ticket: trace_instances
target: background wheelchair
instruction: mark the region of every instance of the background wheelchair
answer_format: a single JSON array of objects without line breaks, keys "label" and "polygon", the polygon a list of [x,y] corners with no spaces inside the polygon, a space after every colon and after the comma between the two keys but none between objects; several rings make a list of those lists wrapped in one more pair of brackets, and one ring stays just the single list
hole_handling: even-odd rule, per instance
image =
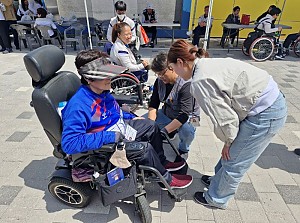
[{"label": "background wheelchair", "polygon": [[[65,71],[58,71],[63,65],[65,61],[64,53],[59,48],[52,45],[47,45],[33,51],[24,56],[24,62],[28,72],[36,84],[32,96],[33,107],[42,126],[46,134],[53,146],[53,154],[58,160],[53,173],[48,184],[48,188],[51,194],[59,201],[69,206],[77,208],[82,208],[88,205],[96,190],[104,201],[103,196],[103,192],[99,176],[104,175],[108,169],[110,156],[114,153],[118,146],[123,146],[122,141],[118,144],[113,144],[105,145],[97,150],[95,150],[70,156],[64,153],[61,147],[61,140],[62,126],[61,119],[57,111],[59,102],[68,101],[75,94],[81,83],[77,75],[71,72]],[[167,190],[169,195],[177,201],[181,201],[187,192],[187,189],[176,190],[171,188],[160,173],[154,167],[139,165],[137,167],[135,180],[126,186],[115,188],[115,192],[120,195],[125,194],[134,197],[134,203],[136,210],[139,214],[143,223],[152,223],[152,217],[149,205],[146,197],[145,184],[155,182],[162,184]],[[126,143],[126,154],[128,158],[133,164],[136,157],[142,152],[144,148],[142,144],[137,142]],[[79,167],[86,168],[90,173],[90,177],[75,182],[71,172]],[[132,96],[127,97],[123,95],[118,102],[121,103],[130,101]],[[170,144],[177,155],[180,155],[171,142]],[[135,188],[135,190],[129,194],[128,190]],[[113,201],[108,201],[108,204],[113,203]],[[123,199],[125,196],[116,198]],[[168,136],[165,137],[169,140]]]},{"label": "background wheelchair", "polygon": [[[247,56],[250,56],[254,60],[258,62],[261,62],[270,59],[274,59],[276,54],[277,54],[279,49],[283,47],[280,43],[279,45],[279,40],[280,34],[277,38],[265,35],[261,35],[263,36],[259,37],[253,41],[249,48],[249,49],[245,46],[246,44],[245,43],[247,39],[243,42],[242,48],[242,52]],[[294,42],[291,45],[290,50],[293,50],[296,56],[300,57],[300,42],[299,40]]]}]

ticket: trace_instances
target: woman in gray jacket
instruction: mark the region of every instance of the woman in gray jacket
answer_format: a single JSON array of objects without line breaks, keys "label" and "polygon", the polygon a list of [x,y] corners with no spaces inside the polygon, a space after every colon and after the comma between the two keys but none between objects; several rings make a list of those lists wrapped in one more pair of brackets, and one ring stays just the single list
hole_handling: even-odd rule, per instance
[{"label": "woman in gray jacket", "polygon": [[202,176],[202,182],[210,188],[204,192],[196,192],[194,196],[195,201],[201,204],[221,208],[226,208],[230,198],[233,197],[242,178],[245,173],[267,147],[274,136],[283,126],[285,122],[287,114],[287,109],[284,96],[279,90],[277,84],[273,79],[266,71],[244,62],[230,58],[203,58],[208,55],[203,51],[183,40],[178,40],[172,45],[168,54],[168,62],[175,72],[185,80],[192,78],[191,87],[191,92],[204,112],[209,116],[214,126],[214,132],[219,139],[225,143],[222,152],[222,156],[215,168],[215,175],[211,177],[206,175]]}]

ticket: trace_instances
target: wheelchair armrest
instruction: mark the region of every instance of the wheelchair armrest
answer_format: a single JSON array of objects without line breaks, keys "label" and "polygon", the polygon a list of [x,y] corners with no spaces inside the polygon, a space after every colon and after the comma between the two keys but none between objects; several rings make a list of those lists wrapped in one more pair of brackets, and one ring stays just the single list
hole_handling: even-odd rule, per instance
[{"label": "wheelchair armrest", "polygon": [[140,100],[138,96],[132,95],[117,95],[115,94],[113,95],[116,100],[120,105],[125,104],[133,104],[140,103]]},{"label": "wheelchair armrest", "polygon": [[108,144],[104,145],[100,148],[96,150],[93,151],[96,153],[101,153],[105,152],[110,153],[114,152],[116,149],[117,143],[113,143],[115,144]]}]

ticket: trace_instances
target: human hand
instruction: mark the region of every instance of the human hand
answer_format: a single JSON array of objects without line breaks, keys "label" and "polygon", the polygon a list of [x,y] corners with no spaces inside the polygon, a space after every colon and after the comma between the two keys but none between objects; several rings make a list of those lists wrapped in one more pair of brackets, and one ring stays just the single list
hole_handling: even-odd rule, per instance
[{"label": "human hand", "polygon": [[230,149],[230,145],[226,144],[223,146],[223,147],[221,155],[222,155],[222,159],[225,160],[230,160],[230,154],[229,153]]},{"label": "human hand", "polygon": [[147,67],[149,65],[148,61],[144,60],[143,59],[142,63],[144,67]]},{"label": "human hand", "polygon": [[282,27],[281,26],[279,27],[278,28],[279,33],[281,30],[282,32]]},{"label": "human hand", "polygon": [[142,120],[146,118],[142,117],[138,117],[140,116],[134,118],[131,120]]}]

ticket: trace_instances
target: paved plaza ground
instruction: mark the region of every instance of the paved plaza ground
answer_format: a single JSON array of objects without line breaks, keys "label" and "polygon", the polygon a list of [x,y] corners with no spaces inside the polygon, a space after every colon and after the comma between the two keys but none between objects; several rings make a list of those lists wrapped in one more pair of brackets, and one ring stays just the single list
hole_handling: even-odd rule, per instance
[{"label": "paved plaza ground", "polygon": [[[204,186],[200,181],[202,174],[213,174],[214,166],[220,157],[221,150],[223,144],[214,136],[210,120],[203,113],[201,119],[201,125],[198,129],[187,160],[190,168],[189,173],[194,176],[193,184],[189,187],[187,196],[182,202],[176,203],[163,191],[156,185],[147,185],[148,198],[151,208],[154,223],[181,223],[246,222],[265,223],[269,222],[288,223],[300,222],[300,158],[292,152],[300,146],[300,60],[292,55],[287,57],[285,61],[268,61],[260,63],[253,62],[239,51],[231,51],[229,55],[225,50],[210,50],[211,57],[232,57],[244,60],[256,66],[267,70],[274,78],[285,95],[288,103],[288,118],[285,126],[273,140],[266,150],[244,177],[236,195],[231,201],[227,210],[211,209],[195,203],[192,197],[195,191],[202,190]],[[103,223],[110,222],[119,223],[140,222],[139,217],[135,214],[133,205],[129,203],[118,203],[104,208],[96,194],[89,206],[82,209],[74,209],[61,204],[51,196],[47,189],[47,185],[57,159],[52,156],[52,147],[37,118],[33,109],[29,104],[32,91],[31,80],[25,69],[22,59],[26,51],[16,52],[5,55],[0,54],[0,180],[0,222],[45,223],[71,223],[75,222],[94,223]],[[63,70],[75,71],[74,62],[75,53],[69,50]],[[148,60],[160,50],[155,49],[142,49],[141,54]],[[142,108],[137,112],[141,115],[146,113],[146,109]],[[150,79],[152,83],[155,78],[152,72]]]}]

